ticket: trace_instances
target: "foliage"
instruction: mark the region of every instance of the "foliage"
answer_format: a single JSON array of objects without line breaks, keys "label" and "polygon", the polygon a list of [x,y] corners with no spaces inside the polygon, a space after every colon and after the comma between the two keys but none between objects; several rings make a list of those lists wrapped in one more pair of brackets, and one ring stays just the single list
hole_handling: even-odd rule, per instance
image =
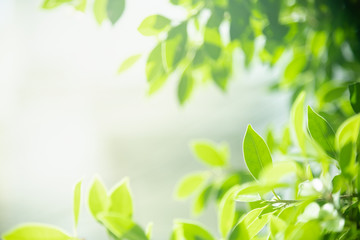
[{"label": "foliage", "polygon": [[[293,134],[285,151],[280,149],[281,144],[275,144],[271,152],[264,139],[260,137],[249,124],[243,142],[244,161],[250,173],[237,171],[229,165],[229,151],[226,144],[217,145],[207,141],[197,141],[192,144],[193,154],[211,170],[192,173],[182,179],[176,189],[176,197],[185,199],[195,194],[193,213],[200,214],[212,198],[217,204],[219,234],[221,238],[230,240],[245,239],[358,239],[360,235],[359,223],[360,215],[360,203],[359,199],[360,189],[359,165],[360,147],[360,115],[355,113],[359,103],[354,104],[354,113],[334,131],[328,120],[309,107],[305,113],[304,94],[300,94],[291,111],[292,120],[290,126]],[[133,220],[133,206],[127,178],[108,192],[99,178],[95,178],[89,190],[88,205],[90,212],[97,221],[104,226],[110,237],[114,239],[143,240],[151,239],[151,233],[146,231]],[[79,239],[75,232],[74,237],[52,226],[33,224],[21,226],[4,235],[4,240],[61,239]],[[170,239],[175,240],[217,239],[213,231],[209,231],[199,223],[183,220],[176,220]],[[76,184],[74,191],[74,223],[76,229],[79,215],[81,190],[81,181]],[[305,114],[307,118],[306,130],[304,127]],[[223,174],[214,174],[216,170]],[[305,142],[299,144],[300,140]]]},{"label": "foliage", "polygon": [[[235,55],[242,51],[244,65],[249,68],[258,57],[264,64],[273,66],[279,62],[281,57],[291,56],[279,81],[273,85],[273,89],[291,89],[293,95],[289,124],[283,128],[280,138],[271,128],[263,139],[249,124],[243,140],[244,161],[248,171],[235,169],[230,162],[230,151],[225,143],[218,144],[208,141],[196,141],[191,144],[195,158],[206,166],[206,170],[189,174],[180,180],[174,195],[180,199],[193,198],[192,213],[201,214],[211,200],[215,202],[218,215],[218,236],[214,229],[208,230],[201,224],[186,220],[176,219],[170,236],[170,240],[211,240],[219,238],[231,240],[262,239],[360,239],[360,98],[359,67],[360,45],[360,23],[357,12],[360,2],[355,0],[336,1],[332,0],[323,1],[225,0],[204,1],[196,0],[171,0],[172,4],[186,9],[188,16],[183,21],[177,22],[160,15],[148,16],[139,26],[138,31],[146,36],[156,36],[159,42],[149,53],[145,70],[149,86],[149,94],[158,91],[172,74],[179,76],[178,97],[180,103],[185,103],[190,97],[194,87],[200,82],[211,80],[222,90],[226,90],[235,62]],[[146,231],[134,221],[132,198],[126,178],[108,193],[100,179],[95,178],[89,190],[88,207],[94,219],[103,225],[111,238],[132,240],[151,239],[151,223]],[[34,224],[23,225],[4,235],[4,240],[61,239],[78,239],[76,232],[80,208],[81,180],[74,188],[74,237],[52,226]],[[106,18],[115,24],[124,10],[124,2],[119,0],[94,0],[95,19],[101,24]],[[85,10],[86,1],[60,0],[46,0],[43,8],[52,8],[64,4],[70,4],[81,10]],[[119,68],[119,72],[125,71],[139,59],[140,55],[134,55],[126,60]]]},{"label": "foliage", "polygon": [[[346,85],[359,79],[360,75],[359,57],[360,53],[360,21],[356,11],[360,6],[360,1],[356,0],[337,1],[333,0],[320,1],[304,0],[296,1],[282,0],[278,1],[272,0],[261,1],[257,0],[217,0],[213,1],[203,0],[169,0],[176,7],[182,8],[187,12],[187,16],[182,20],[170,19],[161,15],[152,15],[145,18],[138,28],[139,32],[145,36],[155,36],[159,43],[151,50],[147,57],[146,74],[149,86],[148,93],[152,94],[160,89],[171,75],[175,75],[178,80],[178,99],[181,104],[185,103],[190,97],[195,87],[205,81],[211,81],[225,92],[232,75],[234,66],[239,66],[238,55],[242,56],[242,61],[246,68],[259,61],[272,67],[280,62],[280,66],[286,65],[278,81],[272,85],[272,89],[292,89],[293,101],[302,90],[314,93],[319,99],[319,104],[326,104],[338,98],[346,89]],[[107,18],[114,24],[124,12],[125,4],[124,0],[95,0],[93,8],[96,21],[100,24]],[[49,9],[64,4],[69,4],[80,10],[85,10],[86,0],[45,0],[43,7]]]}]

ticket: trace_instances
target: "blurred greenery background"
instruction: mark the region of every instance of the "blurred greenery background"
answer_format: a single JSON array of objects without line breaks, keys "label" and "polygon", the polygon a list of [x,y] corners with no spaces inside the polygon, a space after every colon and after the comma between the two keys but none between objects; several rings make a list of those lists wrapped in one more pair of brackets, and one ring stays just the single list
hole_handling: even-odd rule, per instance
[{"label": "blurred greenery background", "polygon": [[[97,172],[109,187],[125,176],[129,177],[135,203],[135,217],[144,225],[151,220],[155,223],[154,232],[155,239],[165,239],[169,234],[173,218],[190,218],[188,203],[175,201],[173,197],[173,189],[180,177],[202,167],[193,157],[188,146],[191,139],[207,138],[217,142],[228,141],[231,148],[231,160],[234,166],[241,166],[241,145],[246,126],[249,122],[263,133],[268,123],[280,126],[287,120],[290,95],[286,92],[271,94],[268,90],[269,84],[280,78],[284,64],[273,67],[261,65],[257,60],[246,70],[238,61],[233,64],[234,72],[225,95],[214,84],[206,83],[191,97],[191,103],[181,107],[176,98],[177,81],[169,81],[157,94],[150,97],[146,95],[145,59],[120,76],[116,74],[119,63],[131,55],[146,52],[155,45],[156,40],[142,36],[137,29],[143,19],[150,14],[161,14],[172,19],[182,19],[187,13],[182,9],[171,5],[167,0],[145,1],[140,0],[128,1],[125,12],[114,27],[108,21],[99,26],[91,15],[81,13],[67,6],[51,11],[41,9],[42,1],[2,0],[0,4],[0,79],[1,83],[0,94],[0,233],[22,222],[45,222],[71,230],[71,186],[80,178],[90,179]],[[106,235],[86,211],[82,211],[79,231],[85,239],[103,239]],[[215,211],[211,208],[200,217],[202,222],[215,229],[216,223]]]}]

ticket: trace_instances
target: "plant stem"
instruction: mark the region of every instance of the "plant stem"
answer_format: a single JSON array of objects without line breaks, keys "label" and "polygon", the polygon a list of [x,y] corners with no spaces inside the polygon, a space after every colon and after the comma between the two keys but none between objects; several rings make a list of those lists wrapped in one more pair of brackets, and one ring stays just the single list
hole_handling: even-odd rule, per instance
[{"label": "plant stem", "polygon": [[277,200],[280,200],[280,198],[273,189],[272,192]]}]

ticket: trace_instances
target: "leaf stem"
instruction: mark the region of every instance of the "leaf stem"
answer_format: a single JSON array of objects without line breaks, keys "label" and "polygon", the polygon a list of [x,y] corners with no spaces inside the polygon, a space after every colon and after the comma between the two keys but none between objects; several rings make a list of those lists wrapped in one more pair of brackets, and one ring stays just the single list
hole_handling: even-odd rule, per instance
[{"label": "leaf stem", "polygon": [[274,190],[272,190],[272,194],[273,193],[275,197],[278,201],[281,200],[279,196],[278,196]]}]

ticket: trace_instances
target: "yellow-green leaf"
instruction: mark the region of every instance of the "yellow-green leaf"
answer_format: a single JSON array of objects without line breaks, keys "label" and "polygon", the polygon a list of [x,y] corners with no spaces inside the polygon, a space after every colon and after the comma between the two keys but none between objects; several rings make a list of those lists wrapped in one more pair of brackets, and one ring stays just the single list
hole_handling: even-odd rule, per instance
[{"label": "yellow-green leaf", "polygon": [[306,152],[305,147],[305,142],[304,121],[304,110],[305,92],[301,92],[296,99],[291,109],[291,124],[293,132],[295,133],[296,141],[298,145],[302,151],[303,155]]},{"label": "yellow-green leaf", "polygon": [[192,144],[193,153],[194,152],[196,157],[204,163],[210,166],[217,167],[221,167],[226,165],[228,161],[229,154],[229,150],[227,145],[223,145],[218,147],[213,144],[213,143],[206,141],[197,141]]},{"label": "yellow-green leaf", "polygon": [[29,224],[27,225],[20,226],[13,230],[5,234],[3,237],[4,240],[68,240],[72,238],[61,230],[52,226],[45,225],[39,224]]},{"label": "yellow-green leaf", "polygon": [[191,174],[190,174],[184,177],[183,178],[178,185],[176,191],[176,197],[180,199],[182,198],[186,198],[193,194],[193,193],[201,188],[206,182],[209,176],[210,175],[206,172],[199,172]]},{"label": "yellow-green leaf", "polygon": [[95,178],[91,186],[89,191],[88,202],[89,208],[91,213],[95,219],[99,220],[98,218],[98,214],[107,211],[108,207],[108,197],[106,189],[102,182],[97,178]]},{"label": "yellow-green leaf", "polygon": [[120,182],[111,192],[109,197],[110,201],[108,211],[114,213],[120,214],[125,217],[131,218],[132,216],[133,210],[133,206],[132,199],[130,191],[128,184],[128,179],[126,178]]},{"label": "yellow-green leaf", "polygon": [[118,70],[118,74],[119,74],[129,69],[130,68],[140,59],[141,55],[142,54],[137,54],[132,56],[131,56],[125,60],[123,62],[120,66]]},{"label": "yellow-green leaf", "polygon": [[74,190],[73,209],[74,219],[74,223],[75,229],[77,228],[79,216],[80,211],[81,199],[81,192],[82,180],[81,180],[75,185]]},{"label": "yellow-green leaf", "polygon": [[149,36],[156,35],[168,28],[170,25],[170,20],[167,18],[163,16],[159,15],[152,15],[144,19],[138,28],[138,31],[145,36]]}]

